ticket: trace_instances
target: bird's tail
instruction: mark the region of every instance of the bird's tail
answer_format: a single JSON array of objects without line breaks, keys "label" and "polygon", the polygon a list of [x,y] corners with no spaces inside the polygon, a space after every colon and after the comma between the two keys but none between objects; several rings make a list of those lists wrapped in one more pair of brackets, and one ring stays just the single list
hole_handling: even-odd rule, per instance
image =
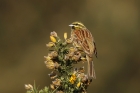
[{"label": "bird's tail", "polygon": [[88,65],[87,70],[88,68],[88,76],[93,78],[96,79],[96,76],[94,66],[92,58],[90,56],[86,55],[86,58],[88,63],[87,67]]}]

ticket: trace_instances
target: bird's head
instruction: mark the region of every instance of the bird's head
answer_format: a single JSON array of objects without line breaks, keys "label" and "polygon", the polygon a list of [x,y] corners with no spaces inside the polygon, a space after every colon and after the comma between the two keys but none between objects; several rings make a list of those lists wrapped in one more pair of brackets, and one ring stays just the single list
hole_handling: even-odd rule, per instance
[{"label": "bird's head", "polygon": [[83,23],[79,22],[74,22],[68,26],[72,27],[71,28],[71,29],[76,30],[77,30],[81,29],[86,28]]}]

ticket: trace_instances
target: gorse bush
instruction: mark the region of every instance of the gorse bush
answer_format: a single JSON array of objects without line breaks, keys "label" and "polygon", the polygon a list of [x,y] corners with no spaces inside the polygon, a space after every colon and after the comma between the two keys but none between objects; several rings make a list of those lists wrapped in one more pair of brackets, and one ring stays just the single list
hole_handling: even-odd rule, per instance
[{"label": "gorse bush", "polygon": [[52,31],[50,35],[50,39],[51,41],[47,44],[46,45],[50,50],[50,51],[47,56],[44,56],[45,60],[45,64],[47,68],[53,70],[48,75],[52,81],[53,82],[49,85],[51,86],[45,87],[46,88],[40,90],[36,88],[36,85],[32,86],[31,84],[25,84],[25,88],[27,89],[27,93],[86,93],[88,87],[92,81],[92,78],[89,78],[87,74],[85,74],[85,71],[84,66],[77,68],[79,67],[74,67],[74,64],[79,64],[77,63],[83,62],[81,63],[87,62],[86,57],[86,53],[79,48],[78,48],[74,46],[73,47],[73,43],[71,38],[67,38],[67,33],[64,33],[64,39],[62,39],[58,36],[56,32]]}]

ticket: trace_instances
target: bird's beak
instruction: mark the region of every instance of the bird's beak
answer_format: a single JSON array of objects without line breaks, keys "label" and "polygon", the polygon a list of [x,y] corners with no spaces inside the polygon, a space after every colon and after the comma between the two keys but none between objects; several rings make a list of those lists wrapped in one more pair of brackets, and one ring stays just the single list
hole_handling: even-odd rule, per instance
[{"label": "bird's beak", "polygon": [[69,26],[71,27],[75,25],[70,24]]}]

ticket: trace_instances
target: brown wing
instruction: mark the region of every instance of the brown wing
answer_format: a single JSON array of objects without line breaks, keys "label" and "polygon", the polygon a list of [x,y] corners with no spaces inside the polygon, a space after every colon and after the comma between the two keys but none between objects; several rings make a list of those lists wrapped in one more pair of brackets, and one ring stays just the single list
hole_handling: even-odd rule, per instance
[{"label": "brown wing", "polygon": [[73,32],[75,36],[74,37],[76,42],[77,40],[77,45],[81,46],[86,53],[90,55],[92,55],[95,49],[94,43],[93,42],[93,38],[91,33],[88,29],[85,29],[81,30],[77,30],[73,31]]}]

